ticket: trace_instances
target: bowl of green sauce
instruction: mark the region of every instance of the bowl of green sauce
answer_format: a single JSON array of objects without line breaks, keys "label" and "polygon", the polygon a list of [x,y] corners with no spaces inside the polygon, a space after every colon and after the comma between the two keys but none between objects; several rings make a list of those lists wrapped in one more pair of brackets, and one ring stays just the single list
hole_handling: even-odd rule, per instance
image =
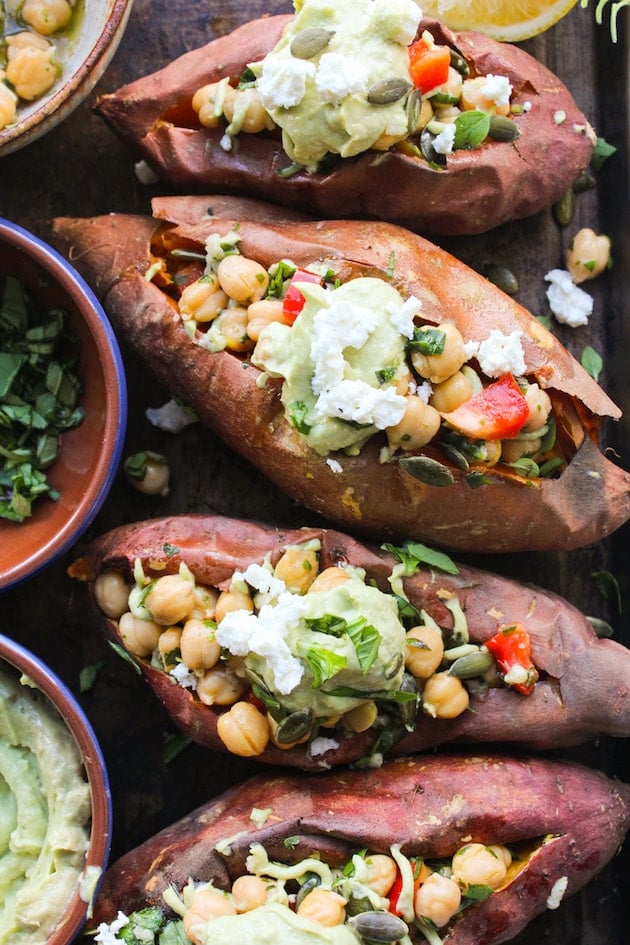
[{"label": "bowl of green sauce", "polygon": [[85,924],[109,857],[112,826],[112,805],[107,771],[95,733],[72,693],[55,673],[35,655],[7,637],[0,635],[0,891],[0,944],[9,945],[69,945]]},{"label": "bowl of green sauce", "polygon": [[68,551],[91,523],[111,489],[121,458],[127,419],[126,379],[120,349],[103,308],[77,271],[43,240],[10,221],[0,219],[0,591],[27,579]]}]

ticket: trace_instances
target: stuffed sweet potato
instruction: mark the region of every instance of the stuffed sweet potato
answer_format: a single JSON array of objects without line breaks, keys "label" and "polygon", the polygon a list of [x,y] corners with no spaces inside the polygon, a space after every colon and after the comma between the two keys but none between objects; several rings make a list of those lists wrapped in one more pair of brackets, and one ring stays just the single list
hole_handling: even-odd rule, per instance
[{"label": "stuffed sweet potato", "polygon": [[165,68],[100,98],[96,107],[116,132],[138,149],[161,178],[183,192],[213,190],[257,196],[328,217],[372,217],[397,223],[419,232],[455,234],[482,232],[511,219],[529,216],[552,204],[589,164],[595,135],[561,80],[521,49],[471,32],[453,33],[434,20],[420,20],[420,9],[412,0],[369,3],[364,0],[325,5],[303,0],[295,17],[277,16],[261,18],[184,55]]},{"label": "stuffed sweet potato", "polygon": [[401,759],[377,769],[315,776],[254,778],[205,805],[130,852],[109,869],[96,905],[95,920],[131,931],[135,923],[152,926],[156,935],[171,921],[196,945],[219,943],[314,942],[359,945],[362,941],[493,945],[512,939],[532,918],[582,887],[614,856],[630,824],[630,789],[578,764],[481,755],[473,758],[446,756],[419,760]]},{"label": "stuffed sweet potato", "polygon": [[[195,226],[124,215],[55,220],[55,241],[96,288],[113,322],[167,388],[195,409],[199,417],[288,494],[330,521],[357,532],[402,540],[409,536],[448,548],[473,551],[562,550],[591,544],[613,531],[630,516],[630,477],[599,452],[600,420],[619,416],[619,410],[549,331],[495,286],[423,238],[388,224],[347,221],[263,223],[247,221],[247,200],[232,199],[232,220],[210,217]],[[195,216],[197,205],[184,200],[182,217]],[[176,199],[160,211],[178,217]]]},{"label": "stuffed sweet potato", "polygon": [[180,516],[123,526],[103,536],[70,569],[71,576],[87,581],[107,634],[136,660],[144,675],[177,724],[193,740],[205,746],[272,763],[315,769],[392,752],[411,753],[449,742],[515,742],[537,750],[577,744],[596,734],[630,735],[629,653],[622,645],[597,638],[590,624],[575,608],[554,594],[472,568],[455,566],[449,559],[415,543],[381,549],[365,546],[339,532],[316,528],[286,531],[255,523],[210,516]]}]

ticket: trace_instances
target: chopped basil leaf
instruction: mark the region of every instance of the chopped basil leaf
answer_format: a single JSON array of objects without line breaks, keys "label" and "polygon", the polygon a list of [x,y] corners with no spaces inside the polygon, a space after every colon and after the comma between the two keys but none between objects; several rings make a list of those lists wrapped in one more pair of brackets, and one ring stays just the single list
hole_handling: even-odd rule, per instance
[{"label": "chopped basil leaf", "polygon": [[476,471],[473,471],[466,475],[465,480],[468,486],[472,489],[478,488],[484,485],[488,485],[492,484],[492,480],[488,477],[481,473]]},{"label": "chopped basil leaf", "polygon": [[514,470],[518,475],[529,479],[538,478],[540,474],[539,467],[535,461],[528,457],[522,457],[515,462],[508,464],[510,468]]},{"label": "chopped basil leaf", "polygon": [[296,267],[288,262],[281,260],[275,268],[274,274],[270,276],[269,283],[266,294],[268,298],[281,298],[283,291],[285,282],[289,280],[296,271]]},{"label": "chopped basil leaf", "polygon": [[477,110],[472,110],[461,113],[455,120],[455,129],[454,149],[474,149],[480,146],[488,135],[490,128],[490,116],[484,112]]},{"label": "chopped basil leaf", "polygon": [[591,165],[595,171],[600,171],[607,160],[616,153],[617,148],[609,143],[604,139],[598,136],[591,160]]},{"label": "chopped basil leaf", "polygon": [[395,375],[397,370],[396,366],[390,366],[376,371],[376,376],[380,384],[385,384],[391,381]]},{"label": "chopped basil leaf", "polygon": [[180,549],[176,546],[166,542],[163,546],[163,550],[166,556],[170,557],[174,556],[178,554]]},{"label": "chopped basil leaf", "polygon": [[422,326],[424,327],[415,328],[413,337],[409,342],[408,347],[425,355],[442,355],[445,345],[446,333],[441,329]]},{"label": "chopped basil leaf", "polygon": [[130,914],[128,923],[116,933],[118,939],[129,945],[147,945],[151,940],[150,935],[154,938],[161,930],[164,924],[164,917],[160,909],[156,907],[148,907]]},{"label": "chopped basil leaf", "polygon": [[380,633],[373,626],[368,624],[364,618],[360,618],[347,626],[347,633],[351,640],[355,650],[359,664],[363,673],[366,674],[374,663],[378,654],[380,643],[382,638]]},{"label": "chopped basil leaf", "polygon": [[288,410],[291,422],[300,433],[304,435],[309,435],[312,426],[306,422],[306,417],[308,410],[307,405],[302,401],[293,401],[288,405]]},{"label": "chopped basil leaf", "polygon": [[312,688],[320,688],[322,684],[346,667],[347,663],[346,657],[325,649],[312,647],[306,650],[304,656],[314,677],[313,679]]},{"label": "chopped basil leaf", "polygon": [[103,661],[97,661],[87,665],[81,669],[79,676],[79,684],[80,692],[83,693],[88,692],[93,686],[97,676],[103,666]]},{"label": "chopped basil leaf", "polygon": [[588,345],[584,349],[581,358],[581,362],[582,366],[595,381],[598,381],[601,372],[603,367],[603,360],[597,351]]},{"label": "chopped basil leaf", "polygon": [[474,884],[468,886],[463,894],[465,898],[475,901],[480,902],[485,900],[491,896],[493,891],[492,887],[484,884]]},{"label": "chopped basil leaf", "polygon": [[190,739],[182,733],[177,733],[167,739],[162,752],[163,761],[165,765],[171,763],[191,743]]},{"label": "chopped basil leaf", "polygon": [[420,566],[425,565],[452,574],[459,573],[456,564],[445,554],[415,541],[407,541],[400,547],[388,543],[381,545],[382,549],[393,555],[405,566],[405,576],[411,576],[419,570]]},{"label": "chopped basil leaf", "polygon": [[418,700],[418,693],[414,692],[398,690],[361,690],[348,686],[342,686],[331,690],[326,689],[326,695],[343,698],[358,698],[383,702],[405,703]]}]

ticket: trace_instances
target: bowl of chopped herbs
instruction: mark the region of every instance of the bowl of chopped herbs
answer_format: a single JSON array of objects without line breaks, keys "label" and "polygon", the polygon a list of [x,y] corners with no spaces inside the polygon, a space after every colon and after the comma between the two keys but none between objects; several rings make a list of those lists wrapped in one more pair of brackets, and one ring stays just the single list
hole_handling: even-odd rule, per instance
[{"label": "bowl of chopped herbs", "polygon": [[0,591],[25,579],[65,553],[91,523],[108,494],[120,462],[126,426],[127,402],[124,368],[115,335],[98,300],[74,268],[43,240],[8,220],[0,219]]}]

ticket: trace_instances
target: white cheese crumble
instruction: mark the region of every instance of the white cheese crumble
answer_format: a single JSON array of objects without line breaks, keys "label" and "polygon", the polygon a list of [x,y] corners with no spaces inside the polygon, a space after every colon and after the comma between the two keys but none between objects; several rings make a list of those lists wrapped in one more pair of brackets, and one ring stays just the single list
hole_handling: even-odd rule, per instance
[{"label": "white cheese crumble", "polygon": [[337,460],[332,458],[327,458],[326,462],[331,471],[336,474],[339,474],[343,472],[343,468],[341,464]]},{"label": "white cheese crumble", "polygon": [[159,408],[148,408],[145,412],[146,417],[152,425],[166,432],[176,434],[180,432],[189,425],[196,422],[198,419],[193,409],[178,404],[175,400],[171,399]]},{"label": "white cheese crumble", "polygon": [[569,272],[565,270],[555,269],[548,272],[543,279],[550,283],[546,293],[551,310],[559,322],[573,328],[587,325],[593,309],[593,299],[586,292],[575,285]]},{"label": "white cheese crumble", "polygon": [[559,907],[568,886],[568,876],[562,876],[554,883],[549,896],[546,901],[547,906],[550,910],[554,910]]},{"label": "white cheese crumble", "polygon": [[329,389],[343,380],[345,360],[343,356],[344,348],[350,347],[358,349],[363,346],[372,332],[377,328],[379,321],[378,313],[368,308],[347,302],[336,300],[327,308],[320,308],[313,320],[313,337],[310,349],[310,356],[314,366],[312,385],[313,393],[317,395]]},{"label": "white cheese crumble", "polygon": [[315,75],[315,64],[309,61],[295,58],[283,59],[268,57],[263,60],[262,71],[257,83],[257,87],[263,107],[268,111],[277,108],[290,108],[299,104],[305,94],[307,80]]},{"label": "white cheese crumble", "polygon": [[172,676],[181,687],[196,690],[197,686],[197,678],[193,672],[187,667],[185,663],[181,662],[168,672],[170,676]]},{"label": "white cheese crumble", "polygon": [[454,123],[446,125],[444,129],[436,136],[432,143],[432,145],[437,154],[448,155],[453,152],[456,132],[456,128]]},{"label": "white cheese crumble", "polygon": [[148,185],[153,184],[158,182],[160,178],[144,160],[134,163],[134,170],[136,177],[141,184]]},{"label": "white cheese crumble", "polygon": [[466,343],[466,353],[471,357],[476,356],[481,370],[487,377],[496,378],[508,372],[518,375],[524,374],[526,370],[523,347],[521,341],[522,332],[517,330],[507,335],[493,328],[487,339],[480,343]]},{"label": "white cheese crumble", "polygon": [[508,685],[523,685],[527,683],[529,678],[529,673],[527,669],[519,664],[514,664],[504,676],[504,682]]},{"label": "white cheese crumble", "polygon": [[422,16],[422,10],[414,0],[374,0],[368,12],[372,25],[377,33],[385,35],[394,42],[407,46],[415,39]]},{"label": "white cheese crumble", "polygon": [[488,74],[485,81],[480,90],[482,95],[489,100],[494,102],[498,106],[505,106],[509,105],[512,87],[507,76]]},{"label": "white cheese crumble", "polygon": [[322,755],[331,750],[336,750],[339,746],[339,742],[334,739],[320,736],[312,740],[308,747],[308,752],[311,757],[316,757]]},{"label": "white cheese crumble", "polygon": [[366,92],[369,81],[369,73],[367,68],[362,62],[331,51],[322,55],[320,59],[315,78],[315,86],[322,100],[329,103],[338,103],[348,95]]},{"label": "white cheese crumble", "polygon": [[277,578],[266,568],[256,563],[251,563],[244,572],[236,571],[233,576],[233,581],[237,581],[243,580],[249,585],[259,591],[272,597],[277,598],[281,594],[286,591],[286,586],[285,582]]},{"label": "white cheese crumble", "polygon": [[116,919],[110,923],[102,923],[98,926],[94,941],[100,945],[115,945],[124,940],[117,938],[117,933],[123,928],[129,924],[129,918],[120,911],[119,911]]},{"label": "white cheese crumble", "polygon": [[528,100],[523,103],[523,112],[527,113],[531,110],[532,106],[532,102]]},{"label": "white cheese crumble", "polygon": [[400,334],[409,339],[413,338],[415,327],[414,318],[422,308],[422,302],[414,296],[409,296],[402,304],[398,306],[393,303],[388,304],[386,309],[391,318],[391,322]]},{"label": "white cheese crumble", "polygon": [[559,125],[563,124],[566,120],[567,116],[565,110],[557,110],[554,114],[553,118],[555,125]]},{"label": "white cheese crumble", "polygon": [[233,140],[231,136],[226,133],[220,138],[219,144],[222,149],[227,152],[231,152],[233,145]]},{"label": "white cheese crumble", "polygon": [[382,430],[399,423],[405,412],[406,400],[392,388],[378,389],[371,386],[364,381],[344,379],[328,391],[323,392],[318,398],[315,410],[322,416],[336,418],[355,423],[373,425]]},{"label": "white cheese crumble", "polygon": [[428,404],[430,400],[431,396],[433,392],[433,385],[429,381],[425,381],[416,387],[415,393],[420,399],[423,403]]}]

